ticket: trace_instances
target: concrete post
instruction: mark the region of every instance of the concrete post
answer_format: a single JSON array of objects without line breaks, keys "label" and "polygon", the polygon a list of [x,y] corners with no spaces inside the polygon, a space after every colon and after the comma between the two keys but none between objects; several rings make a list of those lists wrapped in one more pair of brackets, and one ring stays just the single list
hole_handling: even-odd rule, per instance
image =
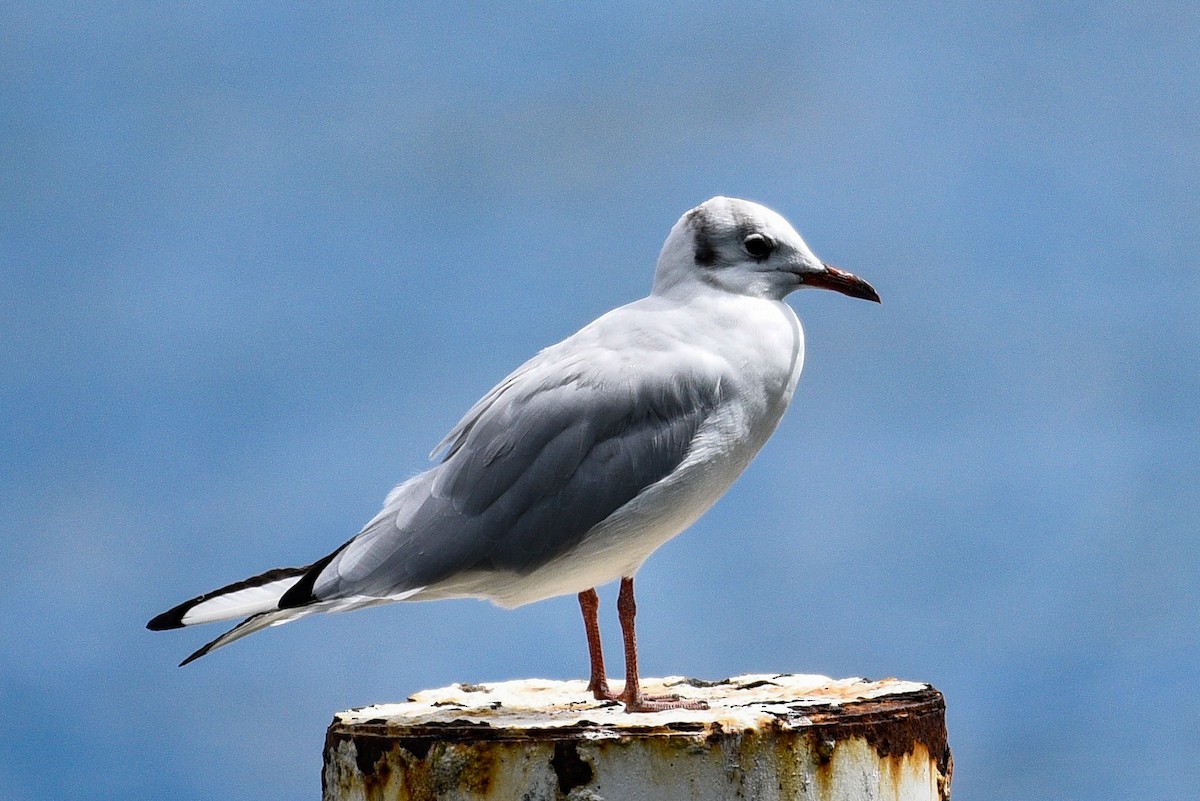
[{"label": "concrete post", "polygon": [[708,682],[679,678],[642,680],[648,694],[674,694],[707,702],[711,708],[626,715],[620,705],[592,700],[583,683],[531,680],[479,685],[458,685],[419,693],[406,703],[373,706],[339,713],[327,731],[323,774],[324,801],[485,801],[658,801],[750,799],[768,801],[946,801],[949,797],[951,766],[941,694],[930,685],[896,680],[830,679],[822,676],[765,674]]}]

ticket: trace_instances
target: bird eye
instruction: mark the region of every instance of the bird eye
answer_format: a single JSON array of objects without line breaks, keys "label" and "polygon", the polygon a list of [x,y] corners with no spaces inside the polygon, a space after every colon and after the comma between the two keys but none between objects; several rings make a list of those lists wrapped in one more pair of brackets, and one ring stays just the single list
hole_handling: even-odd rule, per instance
[{"label": "bird eye", "polygon": [[763,234],[755,233],[747,236],[743,241],[743,246],[748,254],[757,259],[764,259],[768,257],[774,249],[774,242]]}]

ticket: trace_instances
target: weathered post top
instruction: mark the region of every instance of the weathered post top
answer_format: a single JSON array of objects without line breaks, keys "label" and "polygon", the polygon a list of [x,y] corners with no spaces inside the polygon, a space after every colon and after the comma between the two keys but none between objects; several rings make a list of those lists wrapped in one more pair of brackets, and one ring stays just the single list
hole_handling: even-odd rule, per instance
[{"label": "weathered post top", "polygon": [[405,703],[371,706],[337,714],[327,733],[323,779],[325,801],[406,801],[419,799],[569,801],[760,799],[764,801],[882,800],[943,801],[949,798],[951,763],[941,694],[930,685],[898,680],[833,679],[814,675],[762,674],[709,682],[680,678],[642,680],[645,691],[706,701],[710,709],[627,714],[619,703],[593,701],[583,681],[529,680],[477,685],[462,684],[419,693]]}]

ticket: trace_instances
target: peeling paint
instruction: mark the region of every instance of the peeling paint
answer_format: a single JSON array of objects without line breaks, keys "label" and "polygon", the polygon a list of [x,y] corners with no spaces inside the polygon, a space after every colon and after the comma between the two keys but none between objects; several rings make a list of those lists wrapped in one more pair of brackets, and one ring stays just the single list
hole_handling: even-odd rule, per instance
[{"label": "peeling paint", "polygon": [[643,681],[649,692],[671,692],[709,702],[709,710],[675,710],[646,714],[627,714],[618,706],[592,700],[583,682],[528,681],[456,686],[418,693],[406,703],[368,707],[338,714],[327,732],[323,778],[325,801],[421,801],[425,799],[575,801],[629,798],[755,799],[782,801],[949,799],[952,760],[947,742],[942,695],[928,685],[889,679],[878,682],[782,674],[743,676],[714,683],[676,678]]},{"label": "peeling paint", "polygon": [[591,764],[581,758],[578,751],[578,743],[570,740],[559,740],[554,743],[554,756],[551,760],[551,765],[556,775],[560,792],[566,794],[575,788],[588,784],[593,779],[593,770]]}]

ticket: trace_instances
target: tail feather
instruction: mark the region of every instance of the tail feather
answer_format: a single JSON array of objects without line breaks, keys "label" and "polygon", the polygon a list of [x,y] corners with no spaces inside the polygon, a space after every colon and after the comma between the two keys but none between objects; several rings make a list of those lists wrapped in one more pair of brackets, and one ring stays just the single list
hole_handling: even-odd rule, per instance
[{"label": "tail feather", "polygon": [[[304,577],[320,572],[336,553],[306,567],[277,568],[209,592],[185,602],[151,619],[146,628],[157,631],[240,617],[245,619],[183,660],[181,667],[214,650],[265,628],[288,622],[316,612],[340,612],[404,600],[420,594],[425,588],[419,587],[383,596],[352,595],[322,599],[315,598],[311,591],[313,580]],[[287,604],[289,596],[297,596],[293,606]]]},{"label": "tail feather", "polygon": [[277,568],[220,588],[188,600],[155,617],[146,624],[149,630],[167,630],[196,624],[256,615],[278,608],[279,598],[298,581],[310,567]]},{"label": "tail feather", "polygon": [[399,600],[403,600],[420,591],[418,589],[387,597],[354,596],[333,600],[314,602],[305,607],[280,609],[276,608],[254,614],[193,653],[180,663],[181,667],[216,649],[268,627],[280,625],[306,616],[315,612],[341,612],[389,603]]},{"label": "tail feather", "polygon": [[306,616],[317,610],[311,607],[298,609],[277,609],[261,612],[250,616],[234,627],[194,652],[181,662],[179,666],[182,667],[214,650],[267,627],[282,624],[298,618]]}]

